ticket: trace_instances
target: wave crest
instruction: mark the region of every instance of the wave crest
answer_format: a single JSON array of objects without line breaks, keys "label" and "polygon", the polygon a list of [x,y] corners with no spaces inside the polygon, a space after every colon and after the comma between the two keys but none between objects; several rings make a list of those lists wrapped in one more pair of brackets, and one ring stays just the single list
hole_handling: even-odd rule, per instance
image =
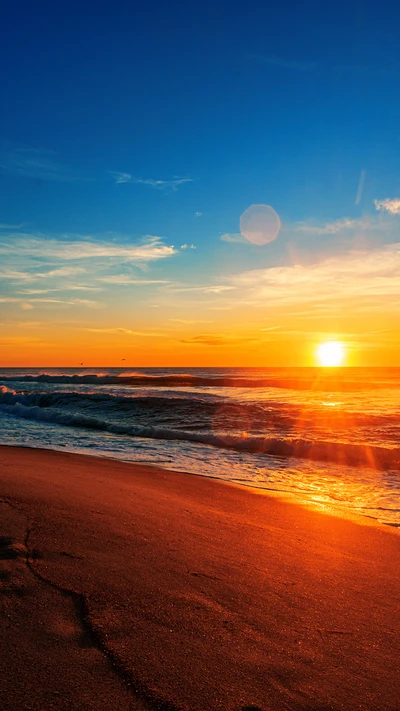
[{"label": "wave crest", "polygon": [[[279,388],[297,390],[307,390],[336,392],[357,391],[371,388],[370,382],[352,376],[345,372],[329,374],[313,370],[309,373],[288,377],[242,377],[193,375],[188,373],[177,373],[165,375],[151,375],[134,372],[129,372],[116,375],[88,373],[84,374],[55,374],[43,373],[32,375],[22,375],[2,376],[2,382],[32,382],[60,384],[117,385],[126,385],[134,387],[202,387],[251,388]],[[374,382],[374,387],[387,387],[387,382]]]},{"label": "wave crest", "polygon": [[168,427],[148,426],[134,426],[130,424],[114,423],[100,417],[63,410],[49,405],[58,394],[19,394],[4,386],[0,386],[0,404],[8,414],[18,417],[67,426],[105,431],[116,434],[139,438],[184,441],[239,451],[283,457],[293,457],[319,461],[327,461],[343,465],[370,467],[376,469],[393,469],[400,470],[400,449],[327,441],[271,437],[256,435],[219,434],[207,432],[194,432]]}]

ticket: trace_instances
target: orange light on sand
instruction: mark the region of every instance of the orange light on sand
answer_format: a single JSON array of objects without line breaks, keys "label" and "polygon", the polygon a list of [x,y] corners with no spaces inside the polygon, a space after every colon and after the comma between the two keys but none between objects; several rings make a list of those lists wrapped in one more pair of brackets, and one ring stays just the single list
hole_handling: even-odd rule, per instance
[{"label": "orange light on sand", "polygon": [[326,367],[337,367],[343,364],[344,356],[344,347],[342,343],[335,341],[331,341],[320,344],[317,349],[317,357],[320,365]]}]

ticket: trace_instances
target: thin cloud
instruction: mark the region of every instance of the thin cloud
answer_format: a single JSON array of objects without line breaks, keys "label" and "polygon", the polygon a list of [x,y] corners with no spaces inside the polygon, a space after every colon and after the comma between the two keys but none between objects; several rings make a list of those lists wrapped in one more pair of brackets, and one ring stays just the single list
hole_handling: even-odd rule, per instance
[{"label": "thin cloud", "polygon": [[380,201],[378,200],[374,200],[375,207],[379,211],[385,211],[393,215],[400,215],[400,198],[388,198]]},{"label": "thin cloud", "polygon": [[187,319],[171,318],[170,317],[169,321],[186,325],[192,325],[202,323],[213,323],[213,321],[211,320],[196,319],[192,320]]},{"label": "thin cloud", "polygon": [[359,228],[363,228],[363,229],[374,226],[374,221],[370,218],[355,219],[347,218],[342,218],[331,222],[322,224],[302,222],[294,224],[290,229],[296,232],[302,232],[310,234],[321,235],[337,234],[338,233],[347,230],[353,230]]},{"label": "thin cloud", "polygon": [[0,340],[0,347],[11,347],[15,348],[17,346],[34,344],[39,345],[43,347],[47,347],[53,345],[51,342],[46,342],[42,340],[35,337],[23,336],[9,336]]},{"label": "thin cloud", "polygon": [[[70,300],[63,299],[45,298],[33,298],[35,299],[30,299],[29,303],[33,305],[37,303],[46,304],[57,304],[76,305],[92,307],[98,307],[102,305],[100,303],[92,300],[82,299],[77,298]],[[0,303],[26,303],[26,300],[20,297],[9,296],[5,297],[0,297]]]},{"label": "thin cloud", "polygon": [[87,328],[81,329],[89,332],[105,334],[111,334],[124,335],[146,337],[160,337],[165,336],[165,333],[160,332],[142,331],[133,331],[133,330],[120,327],[113,328]]},{"label": "thin cloud", "polygon": [[[357,218],[345,217],[327,222],[319,222],[311,220],[283,224],[281,232],[283,237],[290,237],[295,240],[301,235],[307,237],[336,235],[342,237],[348,244],[362,236],[367,236],[371,240],[376,242],[389,241],[394,237],[392,220],[378,220],[376,215]],[[377,209],[381,209],[394,214],[400,214],[400,197],[392,200],[375,201]],[[223,241],[230,243],[241,243],[250,244],[240,233],[225,233],[219,238]]]},{"label": "thin cloud", "polygon": [[27,235],[8,243],[0,240],[0,254],[7,255],[13,255],[18,254],[19,258],[24,257],[29,257],[47,259],[58,259],[70,261],[92,259],[113,259],[118,258],[122,261],[129,262],[147,262],[171,256],[177,253],[173,246],[166,246],[158,236],[148,236],[139,244],[130,245],[113,242],[98,242],[90,241],[86,238],[79,240],[58,240]]},{"label": "thin cloud", "polygon": [[100,281],[107,284],[119,285],[123,286],[128,285],[143,286],[163,284],[168,284],[172,283],[168,280],[158,279],[138,279],[125,275],[112,275],[108,276],[100,277],[99,280]]},{"label": "thin cloud", "polygon": [[243,301],[251,298],[254,304],[267,304],[271,308],[291,304],[295,305],[306,304],[320,305],[327,304],[334,309],[342,307],[345,301],[350,309],[359,310],[367,301],[371,309],[381,309],[384,302],[385,309],[398,308],[397,301],[400,297],[400,243],[368,251],[353,251],[343,255],[326,259],[317,264],[302,266],[298,265],[246,271],[229,279],[241,293]]},{"label": "thin cloud", "polygon": [[228,336],[222,335],[204,334],[202,335],[194,336],[190,338],[181,340],[181,343],[193,345],[201,345],[223,347],[257,342],[259,339],[251,337]]},{"label": "thin cloud", "polygon": [[52,293],[58,292],[73,291],[101,291],[101,287],[92,286],[75,284],[70,284],[66,283],[61,286],[57,287],[51,287],[43,289],[19,289],[16,293],[30,295]]},{"label": "thin cloud", "polygon": [[131,183],[132,181],[132,176],[130,173],[114,171],[109,171],[110,175],[114,178],[115,182],[115,184],[120,184]]},{"label": "thin cloud", "polygon": [[193,286],[185,285],[181,286],[177,286],[173,285],[166,288],[166,291],[175,293],[194,292],[201,292],[207,294],[219,294],[224,292],[229,291],[235,288],[234,286],[225,284],[216,284],[218,285],[204,286],[206,285]]},{"label": "thin cloud", "polygon": [[220,239],[225,242],[232,243],[238,243],[249,244],[248,240],[245,239],[241,233],[225,233],[221,235]]},{"label": "thin cloud", "polygon": [[73,168],[63,164],[57,160],[57,154],[53,151],[22,145],[10,143],[4,143],[0,151],[0,169],[4,172],[19,177],[59,182],[73,182],[83,180],[89,180],[88,176],[85,176]]},{"label": "thin cloud", "polygon": [[78,274],[86,273],[88,271],[82,267],[76,267],[66,266],[64,267],[58,268],[51,270],[45,274],[41,274],[40,276],[45,277],[57,277],[70,276],[74,276]]},{"label": "thin cloud", "polygon": [[23,272],[16,270],[5,268],[0,268],[0,279],[7,279],[15,281],[30,281],[33,275],[27,272]]},{"label": "thin cloud", "polygon": [[364,186],[366,174],[366,172],[363,168],[360,173],[359,181],[358,186],[355,202],[356,205],[360,204],[362,197]]},{"label": "thin cloud", "polygon": [[180,178],[179,177],[169,180],[142,179],[138,179],[131,181],[139,184],[143,184],[160,190],[166,190],[170,189],[172,190],[176,190],[182,185],[188,183],[193,182],[193,179],[188,177]]},{"label": "thin cloud", "polygon": [[146,179],[133,177],[129,172],[109,171],[109,174],[114,178],[115,184],[141,184],[160,190],[177,190],[182,185],[186,183],[193,182],[193,179],[188,177],[175,177],[172,179],[166,180],[147,178]]}]

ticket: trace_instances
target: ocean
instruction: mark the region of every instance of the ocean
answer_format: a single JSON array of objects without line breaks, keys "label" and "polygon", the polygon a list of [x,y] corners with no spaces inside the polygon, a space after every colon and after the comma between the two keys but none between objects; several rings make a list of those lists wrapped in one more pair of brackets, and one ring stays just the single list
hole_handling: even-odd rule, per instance
[{"label": "ocean", "polygon": [[178,369],[142,368],[134,369],[6,368],[0,370],[0,444],[68,451],[160,466],[168,469],[217,478],[268,491],[286,498],[343,516],[361,515],[391,526],[400,527],[400,368],[230,368]]}]

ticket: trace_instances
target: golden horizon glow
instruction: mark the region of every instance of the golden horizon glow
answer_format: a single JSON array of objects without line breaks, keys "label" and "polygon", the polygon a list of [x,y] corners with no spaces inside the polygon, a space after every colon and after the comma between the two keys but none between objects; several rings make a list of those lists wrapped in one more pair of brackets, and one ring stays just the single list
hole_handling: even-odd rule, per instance
[{"label": "golden horizon glow", "polygon": [[328,341],[319,345],[317,349],[317,358],[321,366],[326,367],[338,367],[342,365],[344,360],[345,351],[343,343],[336,341]]}]

